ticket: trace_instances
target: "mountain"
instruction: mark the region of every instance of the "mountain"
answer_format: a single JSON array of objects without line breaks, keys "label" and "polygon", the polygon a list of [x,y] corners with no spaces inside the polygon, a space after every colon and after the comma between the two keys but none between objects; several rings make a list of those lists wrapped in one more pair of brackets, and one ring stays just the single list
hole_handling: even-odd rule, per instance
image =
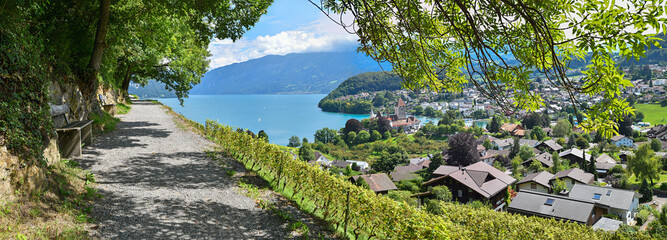
[{"label": "mountain", "polygon": [[143,87],[140,85],[133,82],[130,85],[128,89],[128,93],[139,96],[141,98],[175,98],[176,94],[172,91],[165,89],[166,85],[164,83],[153,80],[149,80],[147,84]]},{"label": "mountain", "polygon": [[[293,93],[328,93],[346,79],[359,73],[383,70],[376,61],[362,53],[350,52],[331,52],[327,53],[295,53],[282,56],[272,55],[239,63],[232,64],[211,70],[205,74],[200,83],[191,90],[190,94],[212,95],[221,94],[270,94]],[[383,64],[384,70],[392,70],[388,64]]]}]

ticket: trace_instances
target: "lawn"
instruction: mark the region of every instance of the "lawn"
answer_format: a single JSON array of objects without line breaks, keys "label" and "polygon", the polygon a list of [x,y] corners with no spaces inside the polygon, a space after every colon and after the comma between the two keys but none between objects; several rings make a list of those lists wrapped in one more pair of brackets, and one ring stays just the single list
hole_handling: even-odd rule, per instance
[{"label": "lawn", "polygon": [[[659,188],[661,182],[667,182],[667,171],[662,171],[660,175],[660,176],[659,180],[655,181],[654,179],[654,184],[653,188]],[[638,181],[634,175],[628,179],[628,180],[630,184],[637,185],[638,188],[641,184],[641,181]],[[649,183],[650,185],[650,182]]]},{"label": "lawn", "polygon": [[645,117],[643,120],[645,122],[649,122],[653,125],[662,124],[667,124],[667,107],[662,107],[658,104],[635,104],[635,108],[643,113]]}]

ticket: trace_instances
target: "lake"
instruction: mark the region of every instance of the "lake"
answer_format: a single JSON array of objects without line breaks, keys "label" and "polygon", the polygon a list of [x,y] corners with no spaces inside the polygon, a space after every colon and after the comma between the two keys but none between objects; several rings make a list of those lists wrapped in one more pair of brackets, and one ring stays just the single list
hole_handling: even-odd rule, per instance
[{"label": "lake", "polygon": [[[295,135],[301,138],[307,137],[313,143],[315,131],[325,127],[336,129],[344,127],[346,121],[352,118],[360,120],[368,117],[368,114],[348,114],[324,112],[317,107],[319,100],[327,95],[323,94],[309,94],[307,95],[192,95],[184,101],[184,106],[180,106],[178,99],[174,98],[157,99],[177,112],[192,120],[203,124],[208,119],[217,121],[222,124],[249,129],[255,133],[263,130],[268,134],[270,142],[281,145],[287,145],[290,137]],[[429,119],[419,118],[423,121]]]}]

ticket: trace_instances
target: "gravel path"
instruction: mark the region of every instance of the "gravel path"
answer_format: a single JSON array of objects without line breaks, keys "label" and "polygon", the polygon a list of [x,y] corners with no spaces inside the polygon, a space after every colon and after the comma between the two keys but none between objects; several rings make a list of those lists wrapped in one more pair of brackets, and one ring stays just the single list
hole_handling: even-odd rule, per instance
[{"label": "gravel path", "polygon": [[286,223],[274,214],[257,208],[254,200],[238,193],[235,183],[220,166],[206,156],[204,150],[213,148],[211,143],[198,135],[179,127],[161,106],[148,102],[135,102],[129,114],[118,116],[122,120],[113,132],[96,137],[92,146],[85,148],[83,156],[77,160],[83,167],[95,174],[99,190],[103,197],[95,203],[91,216],[95,218],[99,224],[93,236],[104,239],[279,239],[290,238]]}]

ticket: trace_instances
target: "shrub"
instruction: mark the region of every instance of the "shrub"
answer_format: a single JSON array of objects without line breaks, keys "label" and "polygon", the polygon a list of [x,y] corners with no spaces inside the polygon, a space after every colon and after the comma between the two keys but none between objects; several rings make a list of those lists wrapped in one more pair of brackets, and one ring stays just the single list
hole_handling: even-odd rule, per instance
[{"label": "shrub", "polygon": [[635,220],[637,221],[637,225],[643,225],[648,219],[650,215],[650,213],[648,210],[644,209],[641,209],[637,215],[636,214]]},{"label": "shrub", "polygon": [[105,133],[110,132],[114,130],[116,126],[116,124],[120,122],[120,119],[112,116],[109,114],[105,112],[101,113],[103,114],[99,114],[91,113],[89,118],[93,120],[93,127],[96,131],[100,131]]},{"label": "shrub", "polygon": [[667,191],[667,182],[662,182],[659,188],[660,190]]}]

